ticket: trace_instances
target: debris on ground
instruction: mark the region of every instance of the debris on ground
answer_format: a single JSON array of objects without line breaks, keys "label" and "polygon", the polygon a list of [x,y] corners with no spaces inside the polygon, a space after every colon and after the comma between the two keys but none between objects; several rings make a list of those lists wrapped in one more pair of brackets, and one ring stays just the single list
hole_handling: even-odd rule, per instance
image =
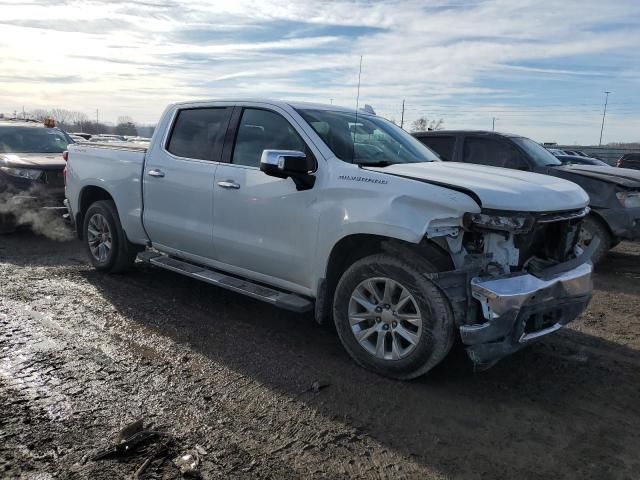
[{"label": "debris on ground", "polygon": [[126,455],[130,454],[140,447],[146,444],[151,440],[160,436],[159,432],[143,429],[143,420],[139,419],[120,430],[113,443],[95,453],[92,458],[93,461],[101,460],[107,458],[122,455]]},{"label": "debris on ground", "polygon": [[312,384],[309,390],[310,391],[314,393],[318,393],[323,389],[329,386],[330,386],[330,382],[317,380],[312,383]]},{"label": "debris on ground", "polygon": [[199,477],[198,468],[200,464],[200,460],[198,452],[195,450],[190,450],[180,455],[173,460],[174,465],[178,468],[183,475],[188,476],[195,477]]}]

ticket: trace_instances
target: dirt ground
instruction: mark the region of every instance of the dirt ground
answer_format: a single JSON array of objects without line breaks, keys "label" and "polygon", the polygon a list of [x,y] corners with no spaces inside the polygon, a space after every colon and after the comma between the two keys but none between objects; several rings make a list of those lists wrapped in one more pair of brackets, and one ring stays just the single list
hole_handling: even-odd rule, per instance
[{"label": "dirt ground", "polygon": [[[54,242],[25,231],[0,238],[0,478],[49,479],[128,479],[150,458],[140,478],[181,478],[171,459],[191,451],[199,460],[198,470],[203,478],[317,478],[610,479],[640,479],[640,245],[625,243],[614,249],[595,276],[596,293],[589,310],[568,328],[507,359],[487,372],[474,373],[465,368],[464,356],[455,354],[428,376],[412,382],[394,382],[359,369],[348,357],[331,328],[316,326],[310,316],[287,313],[245,297],[140,264],[127,275],[103,275],[89,268],[79,241]],[[158,435],[128,456],[91,460],[123,426],[139,418]]]}]

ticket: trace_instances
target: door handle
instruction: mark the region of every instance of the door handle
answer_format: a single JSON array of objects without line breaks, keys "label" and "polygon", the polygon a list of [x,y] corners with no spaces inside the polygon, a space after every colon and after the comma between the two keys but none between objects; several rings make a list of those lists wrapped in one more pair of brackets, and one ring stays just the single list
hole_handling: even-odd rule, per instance
[{"label": "door handle", "polygon": [[160,178],[165,176],[164,172],[158,169],[152,169],[147,172],[148,175],[154,177],[160,177]]},{"label": "door handle", "polygon": [[226,189],[240,189],[240,184],[239,184],[232,180],[228,180],[224,181],[221,181],[217,182],[218,186],[219,186]]}]

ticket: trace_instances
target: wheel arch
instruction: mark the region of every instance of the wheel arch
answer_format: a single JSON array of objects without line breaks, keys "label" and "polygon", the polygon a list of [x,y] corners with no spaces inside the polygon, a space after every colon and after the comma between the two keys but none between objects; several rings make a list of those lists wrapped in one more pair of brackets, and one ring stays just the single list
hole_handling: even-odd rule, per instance
[{"label": "wheel arch", "polygon": [[612,239],[617,237],[614,232],[612,227],[606,216],[601,214],[602,213],[595,209],[590,209],[589,215],[604,226],[612,237]]},{"label": "wheel arch", "polygon": [[324,323],[330,316],[332,300],[338,282],[343,273],[355,262],[370,255],[385,253],[411,259],[418,264],[424,261],[428,261],[442,271],[454,268],[452,260],[448,252],[434,242],[425,238],[417,244],[404,240],[383,235],[359,233],[344,236],[335,243],[327,259],[324,271],[324,276],[318,283],[318,291],[316,301],[315,318],[318,323]]},{"label": "wheel arch", "polygon": [[82,239],[83,235],[82,226],[84,222],[84,217],[88,208],[96,201],[105,200],[111,201],[115,203],[113,196],[108,191],[102,187],[94,185],[87,185],[80,191],[78,203],[78,211],[75,220],[77,238]]}]

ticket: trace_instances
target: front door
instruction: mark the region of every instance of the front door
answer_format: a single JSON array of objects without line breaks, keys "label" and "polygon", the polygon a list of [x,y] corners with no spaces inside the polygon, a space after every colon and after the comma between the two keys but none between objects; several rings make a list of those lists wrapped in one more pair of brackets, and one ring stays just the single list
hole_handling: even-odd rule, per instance
[{"label": "front door", "polygon": [[154,246],[162,250],[177,251],[205,258],[212,258],[213,202],[213,188],[216,169],[221,156],[224,139],[232,109],[231,107],[181,109],[177,111],[170,133],[164,145],[148,153],[143,174],[143,194],[144,202],[143,221],[145,229]]},{"label": "front door", "polygon": [[259,279],[263,276],[304,287],[310,288],[317,233],[318,215],[315,205],[316,199],[316,190],[297,191],[292,179],[280,179],[268,176],[259,170],[262,151],[266,149],[297,150],[312,155],[301,136],[287,119],[282,114],[272,110],[253,108],[244,108],[241,115],[230,163],[221,163],[216,172],[214,200],[214,246],[217,260],[253,277]]}]

